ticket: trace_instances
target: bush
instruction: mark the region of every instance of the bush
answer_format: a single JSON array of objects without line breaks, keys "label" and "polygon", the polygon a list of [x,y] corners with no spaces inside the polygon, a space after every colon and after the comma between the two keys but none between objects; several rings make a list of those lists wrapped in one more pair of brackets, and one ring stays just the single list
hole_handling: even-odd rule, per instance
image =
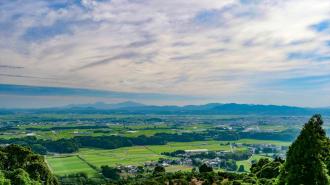
[{"label": "bush", "polygon": [[201,173],[212,172],[213,170],[213,168],[212,167],[207,165],[208,164],[203,163],[205,164],[202,164],[199,168],[199,172]]}]

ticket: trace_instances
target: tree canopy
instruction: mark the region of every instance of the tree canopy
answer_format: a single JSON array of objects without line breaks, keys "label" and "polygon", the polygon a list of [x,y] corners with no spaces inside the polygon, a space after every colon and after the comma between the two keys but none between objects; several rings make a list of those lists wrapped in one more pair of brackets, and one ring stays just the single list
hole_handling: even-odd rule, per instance
[{"label": "tree canopy", "polygon": [[0,147],[0,184],[22,185],[37,185],[41,184],[46,185],[57,185],[58,183],[57,179],[52,175],[42,156],[35,154],[28,148],[23,147],[18,145],[11,145],[4,147]]},{"label": "tree canopy", "polygon": [[329,150],[329,140],[326,136],[324,129],[322,128],[323,122],[321,115],[314,115],[304,126],[300,134],[290,147],[287,153],[287,158],[285,163],[282,169],[278,180],[278,184],[299,185],[329,185],[329,180],[328,171],[326,166],[326,162],[330,155]]}]

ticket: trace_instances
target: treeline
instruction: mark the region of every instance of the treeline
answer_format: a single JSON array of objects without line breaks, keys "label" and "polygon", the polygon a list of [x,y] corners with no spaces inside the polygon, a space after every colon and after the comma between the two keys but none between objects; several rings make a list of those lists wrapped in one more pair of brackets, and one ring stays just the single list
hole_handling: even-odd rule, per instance
[{"label": "treeline", "polygon": [[51,140],[48,140],[38,139],[34,136],[27,136],[29,137],[18,138],[4,139],[0,139],[0,144],[6,145],[7,144],[16,144],[24,146],[31,148],[33,152],[43,155],[47,154],[48,152],[61,153],[71,153],[75,152],[79,150],[79,145],[71,139],[60,139],[55,141]]},{"label": "treeline", "polygon": [[44,155],[48,152],[57,153],[70,153],[77,152],[80,147],[88,147],[106,149],[113,149],[123,147],[127,147],[137,145],[164,145],[168,142],[174,141],[181,142],[186,142],[200,140],[206,140],[199,134],[190,133],[178,134],[162,134],[157,134],[148,137],[143,135],[137,137],[133,137],[115,136],[114,135],[108,136],[78,136],[71,138],[67,139],[63,138],[58,140],[50,140],[38,139],[34,136],[29,136],[21,138],[0,139],[0,144],[17,144],[29,147],[36,153]]},{"label": "treeline", "polygon": [[0,144],[18,144],[30,147],[34,152],[45,155],[47,152],[60,153],[70,153],[77,152],[80,147],[88,147],[106,149],[113,149],[123,147],[127,147],[137,145],[164,145],[168,142],[174,141],[183,142],[193,141],[205,139],[199,136],[199,134],[187,133],[182,134],[155,134],[157,135],[146,137],[148,136],[143,135],[136,137],[110,136],[78,136],[68,139],[50,140],[38,139],[34,136],[30,136],[21,138],[0,139]]},{"label": "treeline", "polygon": [[9,131],[15,130],[19,130],[20,129],[14,126],[3,126],[5,127],[0,127],[0,132]]},{"label": "treeline", "polygon": [[289,129],[284,131],[276,132],[242,132],[244,131],[238,132],[232,131],[214,130],[210,130],[207,132],[208,136],[216,140],[223,141],[229,141],[243,139],[248,139],[269,140],[289,141],[293,141],[299,133],[299,129]]},{"label": "treeline", "polygon": [[[214,139],[215,140],[236,140],[245,138],[256,139],[274,140],[291,141],[296,135],[296,131],[287,131],[271,133],[261,132],[243,132],[221,131],[210,130],[202,133],[184,133],[180,134],[160,133],[150,136],[141,135],[137,137],[113,136],[115,135],[107,136],[77,136],[67,139],[63,138],[58,140],[50,140],[38,139],[34,136],[30,136],[21,138],[0,139],[0,144],[18,144],[30,147],[34,152],[45,155],[47,152],[60,153],[70,153],[77,152],[80,147],[88,147],[106,149],[112,149],[137,145],[164,145],[170,142],[183,142],[202,141]],[[100,126],[80,126],[84,128],[89,127],[102,127]],[[69,129],[70,127],[63,127]]]}]

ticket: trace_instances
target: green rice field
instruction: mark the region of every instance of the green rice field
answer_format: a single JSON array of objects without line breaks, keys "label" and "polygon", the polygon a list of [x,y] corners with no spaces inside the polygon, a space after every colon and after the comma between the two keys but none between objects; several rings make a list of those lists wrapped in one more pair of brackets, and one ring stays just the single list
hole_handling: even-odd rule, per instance
[{"label": "green rice field", "polygon": [[[94,175],[98,172],[90,166],[98,168],[103,165],[115,166],[120,165],[142,165],[146,162],[151,161],[156,161],[160,158],[164,158],[168,157],[160,154],[164,152],[171,152],[179,150],[207,149],[211,151],[226,151],[231,150],[230,145],[226,144],[229,141],[198,141],[194,142],[171,142],[165,145],[138,146],[118,148],[119,149],[105,149],[83,148],[74,156],[47,156],[47,161],[54,173],[58,175],[65,175],[69,173],[84,172],[90,175]],[[286,146],[290,144],[289,142],[272,141],[268,141],[248,139],[236,140],[235,143],[245,143],[249,144],[256,143],[267,143]],[[244,164],[245,170],[249,170],[252,160],[262,157],[263,156],[255,155],[248,160],[242,161],[237,161],[237,165]],[[246,150],[244,146],[239,148],[233,148],[233,150]],[[177,170],[184,170],[188,169],[187,167],[177,168]],[[175,167],[169,167],[170,171],[175,171]]]},{"label": "green rice field", "polygon": [[74,173],[83,172],[89,175],[90,176],[95,176],[97,173],[97,171],[92,168],[86,163],[78,157],[76,156],[69,156],[53,157],[49,156],[46,158],[48,165],[49,165],[51,170],[57,175],[65,175]]}]

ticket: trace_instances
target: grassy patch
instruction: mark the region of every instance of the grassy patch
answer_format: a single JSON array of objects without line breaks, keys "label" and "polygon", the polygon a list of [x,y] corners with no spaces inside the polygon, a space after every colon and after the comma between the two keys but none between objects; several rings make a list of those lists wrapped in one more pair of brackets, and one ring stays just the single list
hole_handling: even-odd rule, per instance
[{"label": "grassy patch", "polygon": [[183,171],[187,171],[187,172],[192,170],[192,167],[190,166],[174,165],[172,166],[165,167],[166,171],[166,172],[170,172]]},{"label": "grassy patch", "polygon": [[99,167],[102,165],[116,166],[117,165],[142,165],[147,161],[155,161],[162,157],[162,156],[151,151],[145,147],[141,146],[135,146],[133,147],[125,147],[117,149],[110,150],[94,149],[86,149],[88,148],[82,149],[79,153],[79,155],[91,164],[95,165],[95,166]]},{"label": "grassy patch", "polygon": [[97,175],[97,171],[96,171],[83,161],[76,156],[68,156],[56,157],[48,156],[46,159],[51,169],[56,175],[60,175],[61,176],[75,173],[82,172],[86,173],[89,176],[93,176]]},{"label": "grassy patch", "polygon": [[281,141],[271,140],[265,140],[249,139],[239,139],[241,140],[231,141],[236,143],[251,144],[272,144],[280,146],[288,146],[292,143],[290,142]]}]

